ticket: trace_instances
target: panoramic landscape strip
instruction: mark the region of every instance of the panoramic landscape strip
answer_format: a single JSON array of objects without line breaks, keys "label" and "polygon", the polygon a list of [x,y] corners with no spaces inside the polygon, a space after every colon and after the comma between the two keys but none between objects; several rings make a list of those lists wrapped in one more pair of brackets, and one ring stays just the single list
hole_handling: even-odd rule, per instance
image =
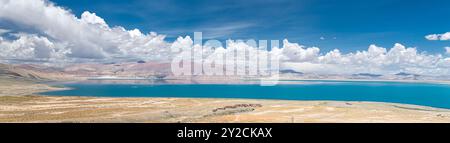
[{"label": "panoramic landscape strip", "polygon": [[[303,0],[297,1],[216,1],[186,2],[177,0],[160,2],[138,0],[106,2],[102,1],[78,1],[56,0],[0,0],[0,123],[7,123],[431,123],[450,123],[450,44],[449,21],[442,18],[450,16],[445,5],[449,2],[432,3],[418,2],[411,4],[409,8],[396,8],[397,0],[365,1],[348,0],[351,6],[337,2]],[[423,13],[411,13],[408,9],[425,9]]]}]

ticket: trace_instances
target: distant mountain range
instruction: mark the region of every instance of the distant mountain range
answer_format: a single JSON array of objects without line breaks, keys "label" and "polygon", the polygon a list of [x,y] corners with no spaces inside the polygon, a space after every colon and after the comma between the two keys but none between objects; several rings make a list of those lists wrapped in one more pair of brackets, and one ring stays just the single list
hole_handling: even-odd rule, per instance
[{"label": "distant mountain range", "polygon": [[376,74],[364,73],[361,73],[357,74],[353,74],[353,76],[360,76],[364,77],[377,78],[382,76],[384,75]]},{"label": "distant mountain range", "polygon": [[33,65],[12,65],[0,64],[0,77],[24,79],[33,80],[62,80],[69,79],[64,77],[67,76],[67,75],[60,71],[47,67],[44,68],[39,66]]},{"label": "distant mountain range", "polygon": [[[41,65],[30,65],[32,64],[14,65],[0,64],[0,77],[15,78],[20,78],[34,80],[82,80],[90,78],[115,77],[124,79],[128,78],[133,79],[171,79],[178,78],[171,75],[170,63],[164,63],[144,61],[137,61],[139,62],[117,63],[107,63],[101,64],[97,63],[79,64],[75,64],[63,67],[52,67]],[[437,77],[401,72],[394,74],[387,75],[368,73],[358,73],[350,75],[324,75],[312,73],[304,73],[288,69],[280,70],[280,76],[284,79],[359,79],[382,80],[449,80],[450,77]],[[239,77],[232,78],[208,76],[191,76],[182,78],[187,79],[216,79],[220,80],[225,79],[239,79]],[[245,79],[249,77],[241,77]],[[250,77],[254,79],[258,77]]]},{"label": "distant mountain range", "polygon": [[304,73],[289,69],[285,70],[280,70],[280,73],[283,74],[290,74],[303,75]]}]

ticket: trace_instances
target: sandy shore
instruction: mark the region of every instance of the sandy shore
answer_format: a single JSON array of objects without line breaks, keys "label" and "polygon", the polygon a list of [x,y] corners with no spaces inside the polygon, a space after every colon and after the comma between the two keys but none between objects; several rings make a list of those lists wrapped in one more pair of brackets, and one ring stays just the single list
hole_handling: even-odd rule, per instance
[{"label": "sandy shore", "polygon": [[450,122],[450,110],[408,105],[384,103],[358,102],[316,101],[291,101],[224,99],[160,98],[104,98],[82,97],[56,97],[35,95],[36,92],[52,90],[58,90],[59,88],[41,84],[13,79],[4,79],[0,78],[0,122],[120,122],[150,122],[154,123],[161,122],[274,122],[278,123],[283,122],[307,123],[314,122]]}]

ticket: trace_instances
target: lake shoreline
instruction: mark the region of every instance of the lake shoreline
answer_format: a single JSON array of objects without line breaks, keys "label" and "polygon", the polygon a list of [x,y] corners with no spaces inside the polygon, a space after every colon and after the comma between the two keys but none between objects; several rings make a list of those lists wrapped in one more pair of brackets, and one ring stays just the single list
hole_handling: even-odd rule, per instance
[{"label": "lake shoreline", "polygon": [[252,82],[248,83],[236,84],[214,83],[216,84],[204,83],[157,83],[141,84],[125,83],[121,82],[117,83],[108,83],[108,81],[90,81],[91,83],[87,83],[83,82],[67,84],[60,84],[73,89],[69,90],[55,91],[43,93],[43,95],[60,96],[106,97],[125,97],[148,98],[197,98],[230,99],[255,100],[259,99],[268,100],[305,101],[321,101],[366,102],[377,102],[407,104],[440,108],[450,109],[448,102],[450,98],[446,95],[450,95],[450,86],[441,84],[431,83],[425,83],[365,81],[327,81],[321,80],[319,81],[295,81],[285,84],[285,83],[273,86],[261,86]]},{"label": "lake shoreline", "polygon": [[[174,98],[120,98],[98,97],[69,97],[36,95],[37,91],[47,90],[48,91],[61,89],[42,84],[38,84],[29,82],[16,82],[12,84],[0,84],[1,88],[9,88],[12,96],[0,96],[0,122],[50,122],[54,123],[69,122],[85,122],[89,123],[96,122],[137,122],[142,123],[175,122],[193,122],[208,123],[212,122],[223,123],[239,122],[240,123],[252,122],[263,123],[269,122],[280,123],[288,123],[292,122],[299,123],[330,122],[372,123],[385,122],[450,122],[450,110],[437,108],[401,104],[372,102],[352,102],[330,101],[296,101],[274,100],[240,99]],[[15,93],[24,89],[33,89],[35,86],[37,90],[19,94]],[[1,93],[5,95],[10,93]]]}]

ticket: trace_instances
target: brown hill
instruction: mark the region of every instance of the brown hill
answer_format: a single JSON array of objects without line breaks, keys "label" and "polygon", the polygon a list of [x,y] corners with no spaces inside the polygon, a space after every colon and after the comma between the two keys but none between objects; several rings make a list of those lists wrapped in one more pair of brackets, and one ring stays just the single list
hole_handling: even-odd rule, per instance
[{"label": "brown hill", "polygon": [[56,69],[38,65],[14,65],[0,64],[0,77],[3,78],[26,79],[29,80],[48,81],[51,80],[71,80],[76,79],[74,76],[61,72]]},{"label": "brown hill", "polygon": [[15,66],[3,64],[0,64],[0,77],[13,78],[19,78],[35,80],[41,80],[45,79],[34,72],[24,69],[15,67]]}]

